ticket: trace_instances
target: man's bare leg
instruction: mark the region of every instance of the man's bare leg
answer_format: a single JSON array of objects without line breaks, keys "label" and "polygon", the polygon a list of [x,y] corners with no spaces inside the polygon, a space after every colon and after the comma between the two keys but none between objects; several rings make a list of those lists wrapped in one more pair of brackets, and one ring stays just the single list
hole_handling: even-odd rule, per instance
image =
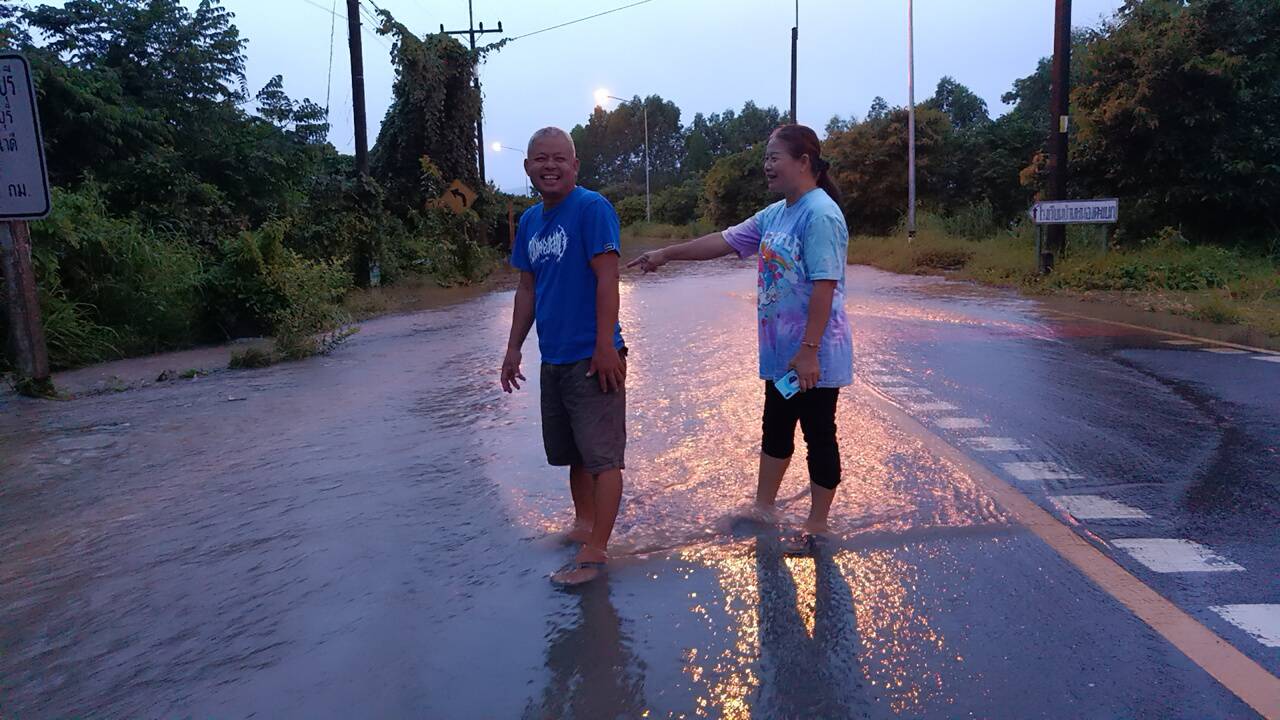
[{"label": "man's bare leg", "polygon": [[[622,472],[619,468],[600,473],[594,477],[594,491],[593,501],[595,513],[590,535],[590,540],[584,544],[575,557],[575,562],[606,562],[608,558],[607,551],[608,545],[620,506],[623,486]],[[556,575],[553,579],[568,584],[578,584],[592,579],[601,572],[595,568],[583,568]]]},{"label": "man's bare leg", "polygon": [[584,467],[575,465],[570,467],[570,485],[575,514],[574,526],[568,535],[568,541],[576,543],[587,543],[591,538],[595,509],[594,497],[596,484],[592,475],[586,471]]}]

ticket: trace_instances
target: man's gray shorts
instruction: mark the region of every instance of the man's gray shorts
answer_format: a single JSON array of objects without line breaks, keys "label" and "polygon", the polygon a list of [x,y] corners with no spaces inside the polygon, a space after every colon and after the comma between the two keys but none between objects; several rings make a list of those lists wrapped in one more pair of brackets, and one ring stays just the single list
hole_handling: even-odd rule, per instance
[{"label": "man's gray shorts", "polygon": [[540,377],[542,426],[545,450],[551,466],[580,466],[592,474],[624,468],[626,438],[625,421],[626,403],[625,386],[611,393],[602,392],[597,376],[587,377],[591,360],[565,365],[542,364]]}]

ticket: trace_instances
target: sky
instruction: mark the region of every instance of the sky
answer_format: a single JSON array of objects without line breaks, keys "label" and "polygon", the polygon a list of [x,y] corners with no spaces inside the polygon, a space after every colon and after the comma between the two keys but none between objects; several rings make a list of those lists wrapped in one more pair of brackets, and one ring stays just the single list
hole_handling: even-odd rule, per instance
[{"label": "sky", "polygon": [[[523,149],[532,131],[549,124],[568,128],[586,121],[594,105],[593,92],[601,86],[622,97],[657,94],[676,103],[686,124],[697,114],[739,109],[747,99],[787,111],[790,103],[790,33],[797,7],[789,0],[651,0],[635,7],[508,43],[482,65],[485,140]],[[798,120],[820,131],[833,114],[864,116],[875,95],[884,96],[891,105],[907,105],[907,0],[799,0]],[[915,0],[916,101],[928,98],[941,77],[951,75],[985,99],[994,115],[1007,109],[999,100],[1017,78],[1031,74],[1040,58],[1052,53],[1054,0]],[[223,0],[246,39],[248,85],[255,92],[275,74],[283,74],[287,93],[296,98],[308,97],[323,105],[328,94],[333,144],[347,153],[354,147],[348,46],[344,19],[335,19],[330,9],[345,17],[344,0]],[[476,22],[493,29],[501,20],[505,35],[485,35],[482,41],[513,37],[635,2],[630,0],[472,0]],[[362,34],[370,145],[391,100],[390,42],[369,30]],[[373,0],[410,27],[425,32],[468,27],[468,0]],[[519,152],[495,152],[486,146],[486,174],[503,190],[523,190],[524,178]],[[1121,6],[1123,0],[1073,0],[1073,25],[1094,26]]]}]

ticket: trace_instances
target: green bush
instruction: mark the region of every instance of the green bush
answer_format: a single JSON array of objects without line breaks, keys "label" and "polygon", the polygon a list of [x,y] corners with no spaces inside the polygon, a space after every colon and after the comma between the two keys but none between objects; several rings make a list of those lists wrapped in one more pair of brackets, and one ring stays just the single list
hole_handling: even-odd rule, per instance
[{"label": "green bush", "polygon": [[718,227],[726,227],[743,221],[772,201],[763,172],[764,143],[760,143],[748,150],[723,157],[716,161],[706,176],[704,183],[705,217]]},{"label": "green bush", "polygon": [[[74,358],[102,359],[104,333],[87,329],[90,324],[113,329],[112,354],[137,354],[188,345],[199,330],[203,269],[198,249],[178,237],[152,228],[135,219],[109,216],[98,185],[89,182],[76,191],[54,190],[53,212],[47,220],[32,224],[33,258],[45,299],[58,307],[46,307],[46,313],[83,331],[69,332],[58,340],[66,343],[59,352],[65,361],[74,363]],[[80,350],[72,346],[79,340],[98,339]]]},{"label": "green bush", "polygon": [[285,221],[272,221],[255,231],[243,231],[238,238],[223,244],[221,262],[210,274],[209,292],[213,300],[213,321],[227,337],[261,334],[285,335],[284,344],[289,345],[295,342],[294,338],[326,332],[342,325],[339,302],[352,283],[350,272],[339,261],[309,260],[282,245],[289,226]]}]

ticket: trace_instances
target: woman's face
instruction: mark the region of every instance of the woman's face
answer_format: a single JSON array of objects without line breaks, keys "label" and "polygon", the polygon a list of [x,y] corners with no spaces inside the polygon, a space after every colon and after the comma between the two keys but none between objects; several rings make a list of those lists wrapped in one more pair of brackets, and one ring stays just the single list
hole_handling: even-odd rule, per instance
[{"label": "woman's face", "polygon": [[792,157],[785,143],[774,137],[768,142],[765,153],[764,170],[770,191],[785,195],[801,184],[806,175],[812,175],[806,162]]}]

